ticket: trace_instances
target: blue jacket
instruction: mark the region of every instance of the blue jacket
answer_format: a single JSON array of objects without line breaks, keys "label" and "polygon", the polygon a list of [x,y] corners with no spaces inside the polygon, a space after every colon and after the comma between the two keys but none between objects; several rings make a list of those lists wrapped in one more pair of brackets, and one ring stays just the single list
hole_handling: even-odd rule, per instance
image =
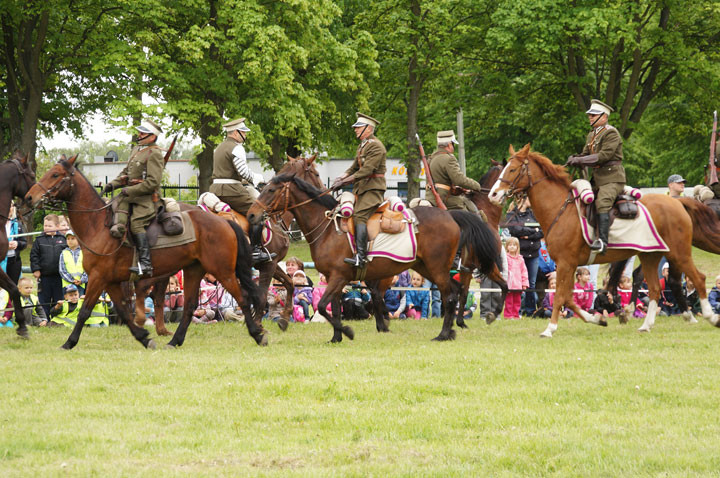
[{"label": "blue jacket", "polygon": [[396,311],[400,308],[402,302],[404,305],[403,296],[403,292],[398,290],[387,289],[384,295],[384,300],[387,310],[392,313]]},{"label": "blue jacket", "polygon": [[425,290],[418,290],[414,289],[412,290],[408,290],[405,295],[406,303],[408,307],[412,306],[421,310],[421,317],[426,318],[428,317],[428,311],[430,303],[430,295],[429,291]]},{"label": "blue jacket", "polygon": [[720,310],[720,291],[717,287],[713,287],[708,296],[709,301],[711,306],[716,313]]}]

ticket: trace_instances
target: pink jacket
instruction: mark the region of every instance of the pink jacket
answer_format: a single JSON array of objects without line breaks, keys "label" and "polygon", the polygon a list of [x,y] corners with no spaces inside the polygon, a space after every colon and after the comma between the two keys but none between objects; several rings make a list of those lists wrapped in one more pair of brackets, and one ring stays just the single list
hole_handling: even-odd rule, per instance
[{"label": "pink jacket", "polygon": [[[312,297],[312,306],[314,311],[318,311],[318,304],[327,287],[327,283],[323,283],[319,282],[316,287],[313,288]],[[331,306],[329,303],[326,308],[328,312],[331,312]]]},{"label": "pink jacket", "polygon": [[529,287],[528,274],[524,259],[520,254],[513,256],[507,254],[508,270],[508,278],[507,283],[509,289],[515,289],[519,290],[525,287]]},{"label": "pink jacket", "polygon": [[575,283],[574,288],[576,290],[584,290],[587,292],[577,292],[573,293],[573,299],[576,305],[582,309],[588,311],[592,309],[593,305],[593,284],[589,282],[583,286],[579,283]]}]

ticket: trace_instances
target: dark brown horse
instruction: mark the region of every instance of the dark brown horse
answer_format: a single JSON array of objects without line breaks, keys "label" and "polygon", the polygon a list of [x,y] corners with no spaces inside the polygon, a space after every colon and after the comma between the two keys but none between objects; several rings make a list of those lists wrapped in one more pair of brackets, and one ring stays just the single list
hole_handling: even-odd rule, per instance
[{"label": "dark brown horse", "polygon": [[[542,336],[549,337],[556,331],[561,306],[567,306],[584,321],[602,325],[606,324],[577,307],[572,298],[575,271],[578,266],[587,263],[591,252],[582,236],[579,219],[572,203],[572,195],[569,176],[563,167],[554,164],[547,158],[536,152],[531,152],[529,144],[517,152],[510,148],[511,156],[498,181],[492,188],[490,199],[499,204],[507,197],[517,194],[527,194],[535,214],[545,234],[549,252],[557,264],[557,287],[551,320]],[[660,293],[657,269],[660,258],[664,255],[696,284],[705,284],[705,276],[696,269],[691,255],[692,221],[680,202],[665,195],[647,194],[640,201],[651,214],[657,231],[669,248],[667,252],[647,252],[639,254],[649,291],[650,303],[645,321],[639,330],[648,332],[654,323]],[[635,250],[611,249],[606,253],[595,258],[595,263],[615,262],[635,255]],[[699,286],[698,290],[704,316],[714,325],[718,325],[718,316],[712,312],[705,289]]]},{"label": "dark brown horse", "polygon": [[[23,198],[35,182],[35,175],[30,167],[27,155],[23,157],[17,151],[11,159],[0,163],[0,262],[6,257],[9,242],[6,232],[6,224],[9,219],[10,205],[13,197]],[[4,271],[0,268],[0,288],[6,289],[13,304],[15,320],[18,326],[16,333],[23,338],[29,338],[29,336],[25,322],[20,296],[17,286]]]},{"label": "dark brown horse", "polygon": [[[288,211],[292,213],[311,247],[311,253],[317,269],[327,277],[328,285],[318,305],[319,312],[332,324],[334,332],[331,342],[341,342],[343,333],[350,339],[354,338],[354,333],[350,327],[342,325],[340,318],[340,294],[344,285],[355,278],[355,269],[344,262],[343,258],[352,255],[345,235],[336,233],[330,213],[337,205],[337,201],[328,195],[329,191],[322,191],[302,178],[313,172],[315,166],[306,163],[290,162],[271,180],[249,211],[248,218],[251,222],[259,222],[267,214],[282,214]],[[387,278],[411,267],[435,283],[441,291],[445,308],[445,315],[442,330],[435,340],[454,340],[453,319],[460,284],[450,278],[449,271],[461,240],[470,241],[461,245],[471,247],[481,259],[481,269],[488,273],[497,268],[499,246],[490,229],[475,215],[464,213],[466,221],[477,225],[476,234],[461,237],[461,230],[453,215],[436,208],[419,207],[414,210],[419,220],[417,239],[417,259],[410,263],[400,263],[377,256],[368,266],[364,279],[371,281]],[[326,308],[329,303],[332,307],[332,314],[328,315]]]},{"label": "dark brown horse", "polygon": [[[122,245],[121,241],[110,236],[108,226],[112,219],[110,210],[87,179],[74,167],[76,156],[68,160],[62,160],[51,168],[36,185],[31,188],[26,197],[36,207],[46,202],[65,202],[71,223],[83,249],[83,266],[88,275],[86,296],[76,324],[63,348],[70,349],[77,344],[84,324],[102,291],[106,290],[116,304],[121,319],[127,324],[135,338],[148,348],[154,348],[155,344],[145,329],[137,326],[128,315],[129,305],[120,285],[130,279],[129,269],[133,260],[133,249]],[[212,273],[243,308],[246,317],[253,317],[251,304],[258,313],[261,300],[259,290],[252,280],[250,248],[242,229],[234,224],[202,211],[191,211],[187,213],[195,228],[196,240],[186,245],[151,250],[155,277],[167,277],[183,268],[185,272],[185,309],[182,322],[168,345],[173,347],[182,345],[194,310],[197,305],[200,280],[206,271]],[[246,320],[248,331],[259,345],[267,344],[265,332],[254,320]]]}]

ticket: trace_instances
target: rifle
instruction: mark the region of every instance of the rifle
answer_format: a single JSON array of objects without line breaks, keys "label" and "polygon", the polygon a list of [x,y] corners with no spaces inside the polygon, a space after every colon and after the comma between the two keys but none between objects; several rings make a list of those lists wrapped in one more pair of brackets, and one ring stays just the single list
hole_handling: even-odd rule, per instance
[{"label": "rifle", "polygon": [[709,163],[710,173],[709,184],[707,185],[712,185],[718,183],[718,179],[717,172],[715,165],[715,161],[717,128],[717,110],[715,110],[713,116],[713,126],[710,147]]},{"label": "rifle", "polygon": [[421,158],[426,174],[426,180],[436,201],[437,205],[440,209],[447,210],[447,208],[444,204],[440,196],[435,187],[431,174],[428,162],[420,139],[418,134],[416,132],[416,137]]},{"label": "rifle", "polygon": [[164,165],[166,165],[174,148],[175,145],[178,138],[178,135],[176,135],[173,140],[165,155],[164,160]]}]

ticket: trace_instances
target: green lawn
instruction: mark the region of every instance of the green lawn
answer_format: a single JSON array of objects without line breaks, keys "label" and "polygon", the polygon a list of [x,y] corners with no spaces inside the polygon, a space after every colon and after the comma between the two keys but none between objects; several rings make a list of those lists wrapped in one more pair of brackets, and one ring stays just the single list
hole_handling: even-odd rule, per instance
[{"label": "green lawn", "polygon": [[613,320],[607,329],[564,320],[554,339],[539,339],[546,322],[537,320],[497,322],[488,327],[476,320],[451,343],[430,342],[440,329],[440,320],[392,322],[390,334],[377,334],[371,321],[355,322],[356,340],[330,346],[329,324],[292,325],[286,334],[270,324],[270,347],[258,348],[240,324],[192,325],[185,345],[179,350],[144,351],[125,328],[87,329],[75,351],[58,350],[69,332],[65,329],[32,329],[31,341],[20,341],[11,330],[0,329],[5,407],[0,425],[1,446],[0,476],[83,476],[186,475],[339,476],[715,476],[719,473],[717,398],[720,376],[716,355],[720,332],[705,322],[690,326],[677,317],[659,318],[651,334],[636,333],[639,321],[623,327]]}]

